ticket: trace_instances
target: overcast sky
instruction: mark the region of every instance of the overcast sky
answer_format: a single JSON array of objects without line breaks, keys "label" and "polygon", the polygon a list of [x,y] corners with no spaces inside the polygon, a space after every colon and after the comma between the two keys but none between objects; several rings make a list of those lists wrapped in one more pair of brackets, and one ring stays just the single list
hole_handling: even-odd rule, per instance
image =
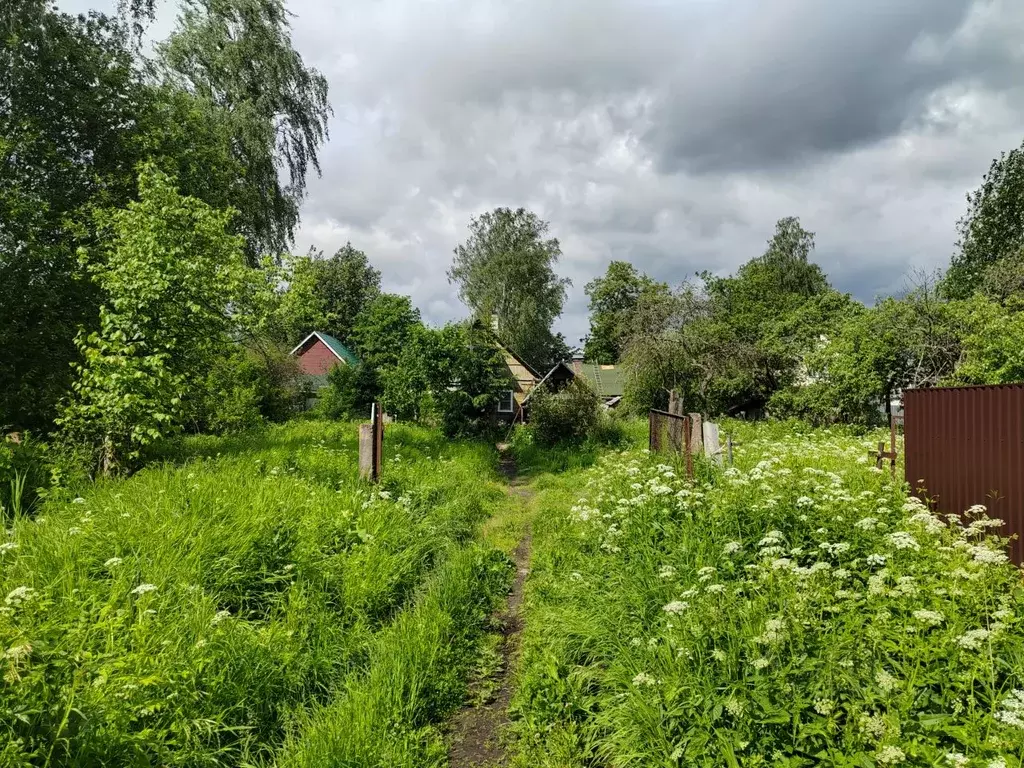
[{"label": "overcast sky", "polygon": [[[816,236],[815,257],[839,288],[866,302],[902,287],[909,271],[944,266],[953,249],[966,191],[977,186],[990,161],[1024,139],[1024,3],[1019,0],[347,0],[290,0],[295,45],[307,62],[327,75],[335,113],[322,159],[323,177],[311,180],[296,243],[298,253],[313,245],[330,252],[350,240],[382,271],[385,289],[411,295],[428,321],[438,323],[466,315],[445,275],[455,244],[464,237],[471,216],[497,206],[528,207],[548,221],[564,252],[558,270],[574,282],[559,328],[573,344],[587,331],[585,284],[615,259],[627,259],[654,277],[676,285],[702,269],[725,274],[762,251],[778,217],[796,215]],[[111,10],[116,0],[62,0],[64,10]],[[176,11],[174,0],[161,0],[156,35],[171,29]]]}]

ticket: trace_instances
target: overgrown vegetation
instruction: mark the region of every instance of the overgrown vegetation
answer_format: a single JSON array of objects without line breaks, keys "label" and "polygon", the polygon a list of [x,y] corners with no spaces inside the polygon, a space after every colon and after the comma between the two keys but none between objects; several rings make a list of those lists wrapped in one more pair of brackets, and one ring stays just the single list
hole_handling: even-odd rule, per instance
[{"label": "overgrown vegetation", "polygon": [[535,522],[533,574],[528,586],[526,634],[514,705],[520,765],[568,767],[601,764],[628,766],[1019,766],[1024,749],[1024,643],[1021,632],[1024,592],[990,520],[977,508],[964,518],[935,516],[866,460],[874,435],[858,438],[782,425],[734,426],[742,445],[736,469],[719,470],[701,463],[695,483],[681,479],[679,468],[637,451],[609,452],[593,467],[546,480],[538,503],[547,511]]},{"label": "overgrown vegetation", "polygon": [[494,451],[478,444],[454,443],[423,429],[393,426],[388,432],[385,480],[378,490],[357,482],[354,425],[311,421],[231,438],[183,438],[150,457],[174,462],[151,466],[128,480],[102,482],[73,500],[45,502],[34,516],[16,515],[0,544],[0,634],[5,682],[0,692],[0,762],[9,766],[180,765],[241,765],[279,760],[286,764],[326,764],[321,740],[366,766],[389,754],[396,765],[423,766],[419,755],[438,754],[439,736],[428,728],[459,702],[476,632],[510,575],[506,555],[474,543],[476,529],[505,494],[486,478],[493,476]]}]

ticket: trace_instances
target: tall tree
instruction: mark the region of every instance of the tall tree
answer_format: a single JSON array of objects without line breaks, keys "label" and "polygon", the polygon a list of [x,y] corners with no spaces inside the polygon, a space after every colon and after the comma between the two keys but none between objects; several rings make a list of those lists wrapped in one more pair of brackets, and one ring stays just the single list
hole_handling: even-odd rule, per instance
[{"label": "tall tree", "polygon": [[89,268],[107,298],[100,309],[99,331],[78,335],[83,361],[78,367],[74,393],[60,420],[70,435],[97,447],[100,470],[106,473],[137,458],[142,447],[179,426],[184,403],[204,376],[214,352],[228,341],[229,309],[243,278],[243,240],[226,232],[231,212],[216,211],[197,199],[181,196],[168,176],[148,165],[139,177],[139,202],[101,216],[104,228],[111,230],[108,245],[89,259]]},{"label": "tall tree", "polygon": [[329,259],[316,255],[293,259],[289,265],[291,271],[287,276],[289,286],[282,299],[282,310],[285,316],[285,325],[289,339],[297,339],[314,330],[324,331],[346,342],[350,340],[357,317],[380,293],[380,272],[371,265],[365,253],[352,247],[348,242]]},{"label": "tall tree", "polygon": [[596,278],[585,285],[585,294],[589,297],[590,320],[590,332],[585,341],[584,354],[586,358],[604,364],[617,363],[623,352],[623,343],[628,330],[631,317],[635,314],[644,294],[649,292],[667,295],[669,290],[666,284],[653,281],[647,275],[639,273],[632,264],[622,261],[612,261],[603,277]]},{"label": "tall tree", "polygon": [[566,353],[564,340],[552,333],[553,322],[560,315],[571,280],[558,277],[553,268],[562,253],[558,240],[547,236],[548,224],[526,209],[499,208],[471,219],[469,240],[456,247],[452,266],[448,273],[449,281],[458,285],[460,298],[484,321],[496,320],[498,336],[502,341],[535,366],[542,367],[554,362]]},{"label": "tall tree", "polygon": [[963,299],[984,286],[986,272],[1008,257],[1017,257],[1024,247],[1024,145],[994,159],[980,187],[967,196],[968,210],[958,223],[959,239],[956,252],[942,285],[943,293],[951,299]]},{"label": "tall tree", "polygon": [[160,48],[164,70],[170,81],[222,108],[229,121],[235,156],[247,172],[239,181],[234,204],[239,211],[238,227],[246,239],[251,264],[263,253],[284,254],[292,242],[308,170],[320,171],[318,151],[327,135],[327,123],[330,112],[326,80],[316,69],[308,68],[291,44],[288,14],[281,0],[184,0],[177,31]]}]

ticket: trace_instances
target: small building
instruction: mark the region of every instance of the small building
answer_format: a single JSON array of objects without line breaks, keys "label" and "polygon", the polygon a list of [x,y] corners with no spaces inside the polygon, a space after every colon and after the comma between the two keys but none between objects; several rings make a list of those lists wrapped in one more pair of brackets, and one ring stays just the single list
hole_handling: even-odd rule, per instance
[{"label": "small building", "polygon": [[291,351],[291,355],[297,358],[300,370],[306,377],[311,389],[315,392],[327,384],[327,374],[338,365],[356,366],[360,363],[358,357],[340,341],[331,335],[318,331],[313,331]]},{"label": "small building", "polygon": [[517,421],[521,422],[525,420],[524,405],[528,398],[530,393],[543,378],[541,374],[523,359],[495,339],[496,344],[508,369],[512,389],[500,391],[497,406],[497,416],[499,420],[511,423]]},{"label": "small building", "polygon": [[623,367],[618,365],[603,364],[585,360],[581,354],[577,354],[569,361],[560,362],[543,378],[543,382],[548,385],[555,391],[559,391],[577,376],[588,385],[598,396],[606,408],[614,408],[620,403],[624,393],[625,376]]}]

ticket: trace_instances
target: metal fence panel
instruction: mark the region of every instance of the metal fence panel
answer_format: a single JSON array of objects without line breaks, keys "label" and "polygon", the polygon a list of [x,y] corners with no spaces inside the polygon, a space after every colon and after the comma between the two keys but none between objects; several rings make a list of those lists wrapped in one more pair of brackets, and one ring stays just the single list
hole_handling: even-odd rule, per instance
[{"label": "metal fence panel", "polygon": [[936,501],[934,507],[943,512],[961,512],[975,504],[985,504],[991,517],[1004,520],[1001,536],[1018,536],[1010,545],[1010,555],[1017,564],[1024,561],[1024,454],[1024,384],[921,389],[904,391],[905,478],[916,495]]}]

